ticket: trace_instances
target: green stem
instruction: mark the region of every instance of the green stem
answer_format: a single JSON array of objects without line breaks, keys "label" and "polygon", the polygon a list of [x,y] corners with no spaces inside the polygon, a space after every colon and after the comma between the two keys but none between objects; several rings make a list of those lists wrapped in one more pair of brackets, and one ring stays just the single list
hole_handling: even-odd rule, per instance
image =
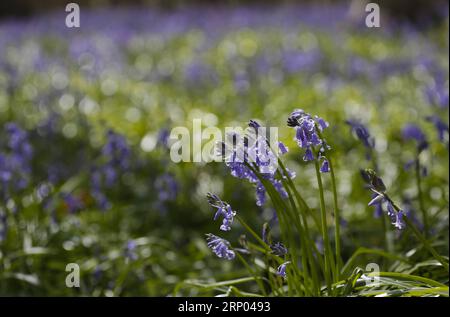
[{"label": "green stem", "polygon": [[[445,261],[445,259],[437,253],[437,252],[431,245],[427,239],[412,222],[408,217],[404,216],[404,220],[406,224],[412,231],[418,239],[420,241],[421,241],[424,246],[433,256],[436,260],[442,264],[447,271],[449,270],[448,261]],[[397,212],[401,212],[401,210],[392,200],[389,196],[385,194],[385,199],[389,201]]]},{"label": "green stem", "polygon": [[340,214],[338,205],[337,194],[337,189],[334,171],[334,167],[332,163],[332,159],[328,156],[328,160],[331,173],[331,181],[332,185],[333,195],[335,226],[335,241],[336,271],[337,273],[335,277],[336,279],[335,281],[339,280],[339,273],[341,269],[342,265],[341,251],[340,234]]},{"label": "green stem", "polygon": [[264,242],[252,228],[248,225],[246,223],[240,216],[236,215],[235,217],[248,232],[262,245],[265,250],[270,252],[271,250],[269,246]]},{"label": "green stem", "polygon": [[328,234],[327,225],[327,220],[325,206],[324,194],[322,182],[319,168],[319,164],[318,160],[315,160],[315,164],[316,174],[319,190],[320,202],[321,216],[322,234],[324,242],[325,270],[325,277],[329,296],[332,290],[331,285],[331,281],[333,280],[332,276],[332,272],[334,265],[332,265],[332,255],[330,251],[331,248]]},{"label": "green stem", "polygon": [[[310,294],[318,294],[320,287],[319,288],[318,278],[315,266],[311,260],[313,260],[308,237],[305,235],[305,231],[300,219],[298,209],[296,205],[289,187],[285,181],[286,180],[282,180],[284,187],[288,194],[289,200],[291,204],[294,215],[292,216],[295,222],[296,227],[300,237],[300,247],[302,255],[302,265],[304,269],[304,273],[305,277],[309,275],[309,268],[311,269],[311,273],[313,284],[313,292]],[[304,285],[306,290],[309,290],[306,285]],[[308,263],[311,265],[308,267]]]},{"label": "green stem", "polygon": [[422,243],[427,250],[432,254],[434,258],[442,264],[446,270],[447,271],[449,271],[449,267],[448,264],[443,257],[438,254],[436,250],[432,247],[428,240],[424,237],[414,224],[413,224],[409,218],[405,216],[404,218],[405,222],[415,235]]},{"label": "green stem", "polygon": [[240,252],[235,251],[235,253],[239,259],[243,264],[249,272],[254,278],[261,290],[264,296],[267,296],[267,294],[263,284],[262,283],[259,276],[256,275],[256,274],[251,268],[247,262],[239,253]]},{"label": "green stem", "polygon": [[419,206],[421,211],[424,225],[424,233],[425,237],[427,237],[429,232],[429,225],[428,216],[426,210],[424,206],[423,195],[422,188],[421,184],[420,165],[419,157],[417,156],[416,162],[415,166],[416,182],[418,193]]}]

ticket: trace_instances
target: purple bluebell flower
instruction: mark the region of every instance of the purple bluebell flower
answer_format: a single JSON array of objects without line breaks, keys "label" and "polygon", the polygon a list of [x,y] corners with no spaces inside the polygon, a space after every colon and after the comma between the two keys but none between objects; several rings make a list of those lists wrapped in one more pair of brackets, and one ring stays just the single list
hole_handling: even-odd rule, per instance
[{"label": "purple bluebell flower", "polygon": [[170,132],[167,128],[162,128],[158,133],[157,140],[157,144],[163,147],[168,148],[169,144],[169,140]]},{"label": "purple bluebell flower", "polygon": [[106,210],[111,208],[111,204],[102,190],[103,180],[103,176],[101,171],[95,167],[93,167],[91,171],[91,193],[96,202],[98,207],[102,210]]},{"label": "purple bluebell flower", "polygon": [[414,125],[416,124],[409,123],[404,126],[402,130],[402,135],[405,140],[415,140],[417,144],[417,148],[419,152],[423,151],[424,150],[428,147],[428,143],[425,135],[418,125]]},{"label": "purple bluebell flower", "polygon": [[369,132],[367,128],[361,123],[355,120],[347,120],[346,122],[349,126],[350,124],[351,129],[356,135],[358,139],[362,142],[365,147],[370,149],[375,147],[375,139],[371,137]]},{"label": "purple bluebell flower", "polygon": [[388,201],[387,204],[387,215],[392,218],[393,216],[394,218],[396,213],[394,208],[391,202]]},{"label": "purple bluebell flower", "polygon": [[441,79],[439,79],[432,85],[427,86],[424,91],[425,95],[426,98],[430,105],[437,106],[441,108],[445,108],[449,106],[449,91],[448,84],[446,87],[445,82],[445,81]]},{"label": "purple bluebell flower", "polygon": [[13,193],[25,189],[29,183],[31,171],[31,162],[33,151],[28,139],[28,134],[15,123],[8,123],[5,125],[6,137],[5,150],[3,154],[0,148],[0,180],[1,184],[0,189],[0,194],[4,200],[7,200]]},{"label": "purple bluebell flower", "polygon": [[222,224],[219,229],[223,231],[227,231],[231,230],[231,226],[233,222],[236,212],[232,210],[231,206],[226,202],[221,200],[217,195],[208,192],[207,197],[208,201],[211,206],[217,208],[217,210],[214,216],[214,220],[216,220],[221,216],[223,217]]},{"label": "purple bluebell flower", "polygon": [[171,173],[164,173],[155,180],[155,188],[158,194],[158,199],[162,202],[175,200],[178,194],[179,190],[179,188],[178,183],[175,178]]},{"label": "purple bluebell flower", "polygon": [[249,120],[249,124],[248,122],[249,127],[254,128],[256,130],[260,128],[262,126],[255,120]]},{"label": "purple bluebell flower", "polygon": [[136,248],[137,246],[134,240],[129,240],[126,244],[124,254],[126,258],[132,261],[134,261],[138,259],[138,255],[136,252]]},{"label": "purple bluebell flower", "polygon": [[290,261],[288,261],[282,264],[278,267],[277,272],[276,274],[284,278],[288,277],[287,276],[286,270],[286,266],[291,263],[290,262]]},{"label": "purple bluebell flower", "polygon": [[446,141],[445,140],[445,136],[449,134],[449,127],[441,118],[436,115],[432,115],[427,117],[426,120],[432,123],[437,131],[439,140],[442,142]]},{"label": "purple bluebell flower", "polygon": [[401,230],[405,228],[405,224],[403,220],[403,215],[404,217],[403,211],[400,210],[394,215],[392,224],[398,229]]},{"label": "purple bluebell flower", "polygon": [[[294,140],[296,141],[299,147],[305,149],[305,153],[303,157],[303,161],[312,161],[316,159],[322,159],[320,154],[315,159],[312,148],[320,146],[320,151],[324,151],[329,149],[329,146],[325,143],[327,142],[318,135],[329,126],[328,122],[317,116],[312,116],[301,109],[295,109],[290,115],[287,120],[287,125],[290,127],[295,128],[296,132]],[[329,172],[329,163],[325,158],[320,169],[320,173]]]},{"label": "purple bluebell flower", "polygon": [[278,145],[281,156],[282,155],[286,154],[288,152],[288,148],[285,144],[280,141],[279,143],[278,141]]},{"label": "purple bluebell flower", "polygon": [[323,159],[322,166],[321,164],[320,171],[322,173],[326,173],[330,172],[329,163],[327,159]]},{"label": "purple bluebell flower", "polygon": [[303,160],[306,161],[312,161],[314,160],[314,156],[311,149],[309,148],[307,148],[303,157]]},{"label": "purple bluebell flower", "polygon": [[406,162],[403,167],[404,167],[404,170],[407,171],[411,169],[416,163],[416,160],[410,160]]},{"label": "purple bluebell flower", "polygon": [[231,260],[235,258],[235,253],[234,251],[230,249],[230,243],[226,240],[210,233],[208,233],[206,238],[207,242],[207,246],[220,258]]},{"label": "purple bluebell flower", "polygon": [[110,129],[107,133],[107,142],[102,149],[102,154],[107,160],[107,164],[112,167],[117,168],[125,169],[129,167],[130,149],[126,141],[125,137],[117,133]]},{"label": "purple bluebell flower", "polygon": [[100,165],[92,167],[90,182],[91,182],[91,193],[96,202],[98,207],[102,210],[106,210],[111,208],[111,204],[103,190],[111,188],[116,184],[120,174],[128,170],[130,162],[131,151],[124,136],[117,133],[112,130],[108,130],[106,144],[102,147]]},{"label": "purple bluebell flower", "polygon": [[381,194],[375,194],[375,195],[372,200],[368,203],[368,206],[373,206],[384,201],[384,196]]},{"label": "purple bluebell flower", "polygon": [[270,244],[271,253],[272,253],[278,256],[282,257],[287,254],[288,251],[286,247],[280,242],[277,242],[271,245]]},{"label": "purple bluebell flower", "polygon": [[[261,206],[265,203],[266,199],[265,195],[266,191],[263,184],[254,171],[258,171],[262,177],[273,185],[283,198],[288,197],[284,189],[281,181],[276,178],[276,174],[278,170],[278,158],[270,146],[267,138],[259,133],[261,126],[256,121],[251,120],[249,124],[250,129],[247,129],[245,135],[241,135],[237,133],[233,133],[227,134],[227,138],[226,142],[219,143],[217,148],[219,153],[223,158],[226,164],[230,169],[232,176],[247,180],[256,186],[256,205]],[[287,151],[284,145],[280,146],[279,142],[280,152]],[[288,175],[283,175],[283,177],[290,177],[294,175],[290,174]]]},{"label": "purple bluebell flower", "polygon": [[374,216],[375,218],[379,218],[383,216],[383,209],[382,204],[383,203],[379,202],[374,205],[375,209],[374,210]]},{"label": "purple bluebell flower", "polygon": [[256,192],[255,190],[256,200],[256,205],[258,206],[262,206],[265,204],[266,200],[266,191],[264,185],[260,182],[258,182],[256,186]]},{"label": "purple bluebell flower", "polygon": [[61,196],[66,205],[67,208],[70,213],[75,213],[82,210],[84,207],[84,205],[80,198],[70,193],[61,193]]},{"label": "purple bluebell flower", "polygon": [[373,193],[372,200],[367,205],[376,207],[376,214],[377,216],[381,215],[382,211],[381,203],[386,203],[386,212],[395,227],[400,230],[405,227],[403,220],[403,211],[396,208],[391,200],[386,193],[386,188],[382,180],[378,177],[374,171],[370,169],[367,169],[361,173],[368,184],[370,189]]},{"label": "purple bluebell flower", "polygon": [[271,181],[274,187],[277,191],[280,194],[281,198],[285,199],[288,198],[288,194],[283,185],[282,181],[281,181],[277,179],[272,179]]}]

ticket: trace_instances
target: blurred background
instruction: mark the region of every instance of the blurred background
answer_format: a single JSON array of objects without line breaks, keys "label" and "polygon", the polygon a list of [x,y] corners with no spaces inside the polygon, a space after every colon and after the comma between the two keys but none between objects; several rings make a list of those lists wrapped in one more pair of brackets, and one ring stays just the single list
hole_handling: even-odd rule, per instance
[{"label": "blurred background", "polygon": [[[337,176],[345,226],[341,234],[346,259],[359,246],[384,248],[381,217],[367,204],[370,194],[364,187],[359,170],[373,165],[374,160],[346,121],[355,120],[364,124],[375,141],[373,152],[381,175],[397,200],[402,202],[412,218],[421,226],[412,162],[417,156],[417,144],[401,131],[410,124],[418,127],[429,145],[421,154],[424,194],[438,248],[448,254],[448,1],[377,1],[381,11],[381,28],[366,28],[363,1],[265,1],[263,6],[257,1],[77,1],[81,11],[81,28],[65,28],[65,1],[0,1],[0,295],[91,296],[193,296],[216,295],[221,292],[197,285],[244,276],[246,270],[237,263],[217,259],[206,246],[204,233],[218,233],[218,224],[212,220],[214,212],[205,199],[207,191],[220,195],[260,233],[265,222],[276,223],[271,205],[256,206],[253,186],[231,176],[223,164],[174,163],[170,160],[168,136],[173,126],[191,127],[193,118],[201,118],[204,126],[245,126],[248,119],[257,119],[261,124],[280,127],[279,138],[291,148],[285,164],[297,173],[296,183],[314,209],[318,208],[314,170],[303,161],[291,130],[285,126],[287,116],[296,107],[325,118],[330,124],[328,136],[337,158]],[[403,255],[417,246],[406,234],[390,231],[392,251]],[[72,262],[81,265],[81,288],[67,288],[65,266]],[[238,241],[243,230],[237,223],[226,239]],[[389,269],[408,270],[393,263]],[[249,283],[242,286],[252,292],[255,286]],[[197,287],[184,282],[195,279]],[[361,257],[362,264],[373,259]],[[422,259],[421,253],[410,255]]]}]

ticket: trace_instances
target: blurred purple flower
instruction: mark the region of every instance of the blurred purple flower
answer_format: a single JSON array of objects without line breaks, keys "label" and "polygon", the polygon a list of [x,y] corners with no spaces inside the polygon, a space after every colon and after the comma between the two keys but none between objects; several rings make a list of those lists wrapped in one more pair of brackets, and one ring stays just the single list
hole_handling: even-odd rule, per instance
[{"label": "blurred purple flower", "polygon": [[411,123],[407,123],[403,128],[402,131],[402,135],[405,140],[415,140],[417,144],[417,148],[419,152],[423,151],[424,150],[428,147],[428,143],[425,135],[418,125],[416,125]]},{"label": "blurred purple flower", "polygon": [[439,140],[442,142],[446,141],[445,140],[445,135],[447,135],[448,137],[449,131],[449,127],[441,118],[436,115],[432,115],[427,117],[426,120],[432,123],[435,127],[437,131]]},{"label": "blurred purple flower", "polygon": [[171,201],[175,200],[177,196],[179,190],[178,185],[178,183],[175,178],[172,174],[166,172],[160,176],[156,179],[154,185],[160,202]]}]

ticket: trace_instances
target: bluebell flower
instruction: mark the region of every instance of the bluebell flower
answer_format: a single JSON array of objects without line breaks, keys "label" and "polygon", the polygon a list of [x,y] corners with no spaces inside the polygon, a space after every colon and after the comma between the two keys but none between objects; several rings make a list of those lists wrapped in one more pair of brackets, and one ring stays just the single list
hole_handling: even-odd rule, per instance
[{"label": "bluebell flower", "polygon": [[[287,120],[287,126],[295,128],[296,132],[294,140],[296,141],[299,147],[305,149],[305,153],[303,157],[303,161],[312,161],[316,159],[320,159],[321,154],[316,158],[314,157],[313,150],[314,147],[320,147],[319,151],[324,151],[329,149],[329,147],[324,139],[323,139],[318,135],[330,125],[325,120],[317,116],[313,116],[300,109],[295,109],[290,115]],[[325,158],[319,172],[329,172],[329,163]]]},{"label": "bluebell flower", "polygon": [[449,106],[449,92],[448,85],[446,86],[444,80],[441,79],[436,81],[433,85],[430,85],[425,88],[425,96],[427,100],[430,104],[434,106],[436,105],[442,108],[445,108]]},{"label": "bluebell flower", "polygon": [[169,140],[170,132],[167,128],[162,128],[158,133],[157,140],[157,144],[163,147],[168,148],[169,144]]},{"label": "bluebell flower", "polygon": [[124,254],[126,258],[132,261],[134,261],[138,259],[138,255],[136,252],[136,244],[134,240],[129,240],[126,244]]},{"label": "bluebell flower", "polygon": [[370,202],[369,201],[368,206],[373,206],[380,203],[384,201],[384,196],[381,194],[374,194],[374,196]]},{"label": "bluebell flower", "polygon": [[154,183],[156,191],[158,195],[158,198],[160,202],[171,201],[175,200],[178,194],[179,190],[178,182],[176,180],[174,176],[170,173],[166,172],[157,178]]},{"label": "bluebell flower", "polygon": [[326,173],[330,172],[329,163],[327,159],[323,159],[322,166],[321,164],[320,171],[322,173]]},{"label": "bluebell flower", "polygon": [[111,204],[104,193],[103,193],[102,189],[103,181],[102,183],[103,176],[100,170],[99,170],[95,167],[94,166],[91,170],[91,194],[93,198],[94,198],[96,202],[98,207],[102,210],[106,210],[111,208]]},{"label": "bluebell flower", "polygon": [[394,218],[396,213],[394,208],[391,202],[388,201],[387,204],[387,215],[392,218],[393,216]]},{"label": "bluebell flower", "polygon": [[383,208],[381,202],[374,204],[375,209],[374,210],[374,216],[375,218],[379,218],[383,216]]},{"label": "bluebell flower", "polygon": [[130,165],[130,161],[131,151],[124,136],[117,133],[112,130],[107,130],[107,139],[105,144],[101,150],[101,161],[99,165],[92,167],[90,183],[91,181],[91,193],[96,202],[98,207],[103,210],[110,209],[111,205],[104,192],[105,189],[111,188],[116,184],[119,177],[123,172],[127,171]]},{"label": "bluebell flower", "polygon": [[249,120],[248,126],[253,128],[257,130],[258,129],[262,126],[256,121],[254,120]]},{"label": "bluebell flower", "polygon": [[396,228],[400,230],[404,228],[405,226],[402,219],[403,215],[403,211],[395,208],[393,203],[386,193],[386,188],[382,180],[378,177],[374,171],[370,169],[366,169],[362,174],[365,180],[369,185],[369,189],[374,193],[371,200],[368,204],[368,206],[376,206],[376,213],[377,217],[382,211],[382,207],[381,204],[385,202],[387,206],[387,214],[390,218],[393,224]]},{"label": "bluebell flower", "polygon": [[370,134],[368,130],[362,123],[355,120],[347,120],[346,122],[349,126],[350,124],[351,129],[356,135],[358,139],[362,142],[365,147],[370,149],[375,147],[375,140],[374,138],[370,136]]},{"label": "bluebell flower", "polygon": [[427,148],[428,147],[428,143],[425,135],[418,125],[414,125],[416,124],[409,123],[404,126],[402,130],[402,135],[405,140],[415,140],[417,144],[417,148],[419,152],[420,152]]},{"label": "bluebell flower", "polygon": [[[273,185],[283,198],[287,197],[287,194],[283,187],[282,182],[275,177],[278,170],[278,156],[272,149],[266,137],[260,134],[258,129],[261,127],[256,121],[251,120],[244,136],[237,133],[229,133],[226,137],[226,142],[219,143],[217,149],[219,153],[223,158],[226,164],[230,169],[231,175],[238,178],[245,179],[255,185],[256,191],[256,204],[261,207],[266,201],[266,190],[260,179],[258,178],[253,169],[257,170],[265,180],[269,181]],[[279,150],[282,154],[287,152],[287,148],[282,143],[278,143]],[[293,177],[296,175],[290,172],[289,175],[284,175],[281,177]]]},{"label": "bluebell flower", "polygon": [[65,192],[61,193],[61,196],[66,205],[67,208],[70,213],[74,213],[80,211],[84,208],[84,205],[80,198],[70,193],[63,193]]},{"label": "bluebell flower", "polygon": [[411,169],[416,163],[416,160],[410,160],[406,162],[403,167],[404,167],[404,170],[407,171]]},{"label": "bluebell flower", "polygon": [[207,246],[220,258],[231,260],[235,258],[235,253],[234,251],[230,249],[230,243],[226,240],[210,233],[206,235]]},{"label": "bluebell flower", "polygon": [[217,210],[214,216],[214,220],[216,220],[221,216],[223,217],[222,224],[219,229],[223,231],[227,231],[231,230],[231,226],[233,222],[236,212],[232,210],[231,206],[226,202],[221,200],[217,195],[208,192],[207,197],[208,201],[210,205],[216,208],[217,208]]},{"label": "bluebell flower", "polygon": [[405,224],[403,220],[403,211],[400,210],[395,214],[393,218],[394,218],[392,223],[397,229],[401,230],[405,228]]},{"label": "bluebell flower", "polygon": [[129,165],[130,153],[130,149],[126,141],[125,137],[117,133],[112,130],[108,130],[107,135],[107,141],[102,150],[102,155],[106,158],[107,162],[107,166],[115,168],[126,169]]},{"label": "bluebell flower", "polygon": [[279,150],[281,155],[283,155],[287,153],[288,151],[288,147],[284,145],[284,142],[283,144],[280,140],[280,142],[278,142]]},{"label": "bluebell flower", "polygon": [[307,148],[303,157],[303,160],[306,161],[312,161],[314,160],[314,156],[310,148]]},{"label": "bluebell flower", "polygon": [[441,118],[436,115],[432,115],[427,117],[426,120],[432,123],[437,131],[439,140],[442,142],[446,141],[445,140],[445,135],[447,135],[448,137],[449,131],[449,127]]},{"label": "bluebell flower", "polygon": [[282,264],[278,267],[277,272],[276,274],[284,278],[288,277],[287,276],[286,270],[286,266],[292,262],[288,261]]},{"label": "bluebell flower", "polygon": [[276,243],[270,245],[271,252],[276,255],[282,257],[287,254],[288,251],[286,247],[280,242],[276,242]]},{"label": "bluebell flower", "polygon": [[256,192],[255,190],[256,200],[256,205],[258,206],[262,206],[265,204],[266,200],[266,191],[264,185],[260,182],[258,182],[256,186]]},{"label": "bluebell flower", "polygon": [[283,185],[282,181],[277,179],[272,179],[271,181],[274,187],[277,191],[280,194],[281,198],[285,199],[288,198],[288,194]]},{"label": "bluebell flower", "polygon": [[0,152],[0,180],[1,184],[0,189],[0,194],[5,202],[13,193],[25,189],[29,182],[31,171],[31,160],[33,155],[33,151],[28,139],[28,134],[15,123],[8,123],[5,125],[6,137],[6,147],[4,153]]}]

